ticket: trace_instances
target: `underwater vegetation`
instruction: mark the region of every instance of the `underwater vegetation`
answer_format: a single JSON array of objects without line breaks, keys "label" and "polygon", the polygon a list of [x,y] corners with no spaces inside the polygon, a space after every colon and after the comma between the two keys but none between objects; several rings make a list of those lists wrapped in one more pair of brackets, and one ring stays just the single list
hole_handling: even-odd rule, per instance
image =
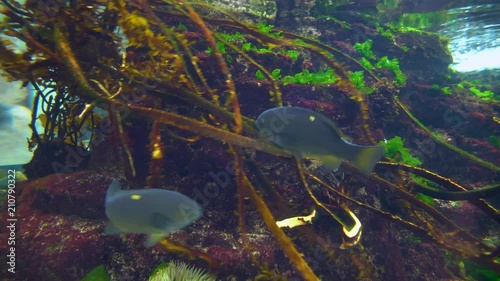
[{"label": "underwater vegetation", "polygon": [[[206,273],[202,269],[196,268],[185,263],[177,261],[173,261],[169,263],[162,263],[155,268],[152,272],[148,280],[151,281],[215,281],[216,279],[212,276]],[[103,265],[99,265],[83,277],[80,281],[98,281],[111,280],[109,275],[107,274]]]},{"label": "underwater vegetation", "polygon": [[177,262],[175,261],[168,264],[160,264],[153,272],[149,279],[151,281],[172,281],[176,280],[181,281],[215,281],[215,278],[205,273],[204,270],[192,267],[187,264],[182,262]]},{"label": "underwater vegetation", "polygon": [[[202,2],[172,1],[53,1],[49,4],[28,0],[24,5],[5,0],[2,9],[3,14],[0,65],[5,77],[35,87],[32,134],[26,146],[35,153],[31,162],[23,166],[27,181],[16,183],[16,280],[79,280],[94,271],[105,280],[147,280],[159,263],[169,264],[163,271],[185,266],[172,260],[189,261],[190,266],[209,271],[218,280],[421,280],[464,279],[479,275],[466,264],[478,264],[484,276],[499,276],[499,194],[500,152],[498,142],[500,121],[496,87],[466,81],[448,69],[451,59],[444,39],[433,33],[393,29],[368,22],[370,18],[314,18],[300,14],[280,14],[274,23],[258,14],[242,13]],[[129,218],[109,216],[106,194],[114,179],[127,184],[125,205],[147,194],[167,202],[173,193],[189,202],[196,201],[196,216],[180,220],[174,232],[166,231],[146,246],[148,231],[132,229],[123,235],[104,235],[106,221],[116,219],[127,225]],[[336,152],[345,160],[336,171],[323,167],[325,151],[299,158],[288,142],[271,142],[261,135],[256,119],[270,108],[305,107],[314,119],[336,124],[321,130],[292,122],[294,141],[323,140],[323,131],[343,148]],[[144,218],[144,226],[165,226],[179,218],[163,215],[146,202],[147,208],[134,204],[127,215]],[[365,162],[344,151],[352,146],[376,148],[375,158]],[[10,211],[4,207],[1,221],[3,232]],[[2,243],[0,251],[4,257],[12,250]],[[14,41],[24,42],[26,50],[14,48]],[[12,273],[2,269],[1,278],[10,278]],[[283,13],[282,1],[275,1]]]}]

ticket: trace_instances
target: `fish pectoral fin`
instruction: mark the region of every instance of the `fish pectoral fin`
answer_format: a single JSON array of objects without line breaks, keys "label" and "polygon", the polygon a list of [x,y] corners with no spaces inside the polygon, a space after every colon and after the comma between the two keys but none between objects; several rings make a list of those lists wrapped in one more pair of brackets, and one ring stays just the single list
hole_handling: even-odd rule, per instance
[{"label": "fish pectoral fin", "polygon": [[166,216],[158,212],[154,212],[151,216],[151,224],[155,227],[159,229],[165,230],[170,229],[173,224],[172,220],[170,219]]},{"label": "fish pectoral fin", "polygon": [[333,171],[337,170],[340,166],[343,160],[332,155],[321,155],[314,158],[322,162],[324,166]]},{"label": "fish pectoral fin", "polygon": [[147,247],[151,247],[155,245],[163,239],[167,234],[165,233],[152,233],[154,234],[149,234],[147,235],[147,239],[145,243],[146,248]]},{"label": "fish pectoral fin", "polygon": [[104,234],[107,235],[115,235],[123,233],[119,228],[110,221],[106,224],[104,231]]}]

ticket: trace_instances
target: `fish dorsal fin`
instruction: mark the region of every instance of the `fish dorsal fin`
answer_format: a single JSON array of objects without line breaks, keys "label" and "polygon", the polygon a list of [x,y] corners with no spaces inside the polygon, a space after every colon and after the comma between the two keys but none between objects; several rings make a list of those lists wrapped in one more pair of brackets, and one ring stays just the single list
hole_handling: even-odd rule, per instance
[{"label": "fish dorsal fin", "polygon": [[112,198],[114,195],[120,191],[121,191],[121,186],[120,182],[116,179],[115,178],[108,188],[106,196],[106,199]]},{"label": "fish dorsal fin", "polygon": [[166,216],[158,212],[154,212],[151,216],[151,224],[158,229],[167,230],[171,227],[173,223],[171,219],[170,219]]},{"label": "fish dorsal fin", "polygon": [[165,233],[156,233],[152,234],[148,234],[147,236],[147,239],[145,243],[146,248],[147,247],[151,247],[153,246],[162,240],[166,235]]}]

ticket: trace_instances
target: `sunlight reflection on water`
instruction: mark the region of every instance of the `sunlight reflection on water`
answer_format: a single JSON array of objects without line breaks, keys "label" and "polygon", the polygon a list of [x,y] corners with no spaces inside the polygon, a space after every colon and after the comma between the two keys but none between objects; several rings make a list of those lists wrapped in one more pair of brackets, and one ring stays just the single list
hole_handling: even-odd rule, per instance
[{"label": "sunlight reflection on water", "polygon": [[449,48],[453,55],[454,59],[453,68],[459,71],[465,72],[486,69],[500,68],[500,4],[489,4],[487,5],[481,5],[469,6],[451,9],[447,13],[455,18],[440,26],[438,30],[439,33],[450,38],[450,43]]}]

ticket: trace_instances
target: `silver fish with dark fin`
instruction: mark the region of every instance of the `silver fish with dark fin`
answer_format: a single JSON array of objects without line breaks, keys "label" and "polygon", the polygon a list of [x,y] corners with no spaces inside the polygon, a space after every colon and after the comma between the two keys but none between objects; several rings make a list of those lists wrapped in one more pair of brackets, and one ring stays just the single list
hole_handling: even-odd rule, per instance
[{"label": "silver fish with dark fin", "polygon": [[353,144],[343,139],[343,135],[334,122],[325,116],[312,110],[298,107],[278,107],[267,110],[260,115],[256,121],[256,125],[262,135],[277,145],[289,151],[299,158],[311,158],[321,161],[328,169],[337,170],[343,159],[350,162],[360,169],[363,173],[369,175],[372,171],[374,166],[384,153],[384,147],[379,145],[373,146],[362,146]]},{"label": "silver fish with dark fin", "polygon": [[121,186],[119,181],[115,179],[109,187],[106,195],[105,206],[105,211],[109,221],[105,229],[105,235],[111,235],[129,233],[138,233],[147,234],[146,246],[149,247],[153,246],[170,233],[174,232],[190,224],[202,216],[202,210],[197,202],[182,194],[177,192],[160,189],[121,190]]}]

